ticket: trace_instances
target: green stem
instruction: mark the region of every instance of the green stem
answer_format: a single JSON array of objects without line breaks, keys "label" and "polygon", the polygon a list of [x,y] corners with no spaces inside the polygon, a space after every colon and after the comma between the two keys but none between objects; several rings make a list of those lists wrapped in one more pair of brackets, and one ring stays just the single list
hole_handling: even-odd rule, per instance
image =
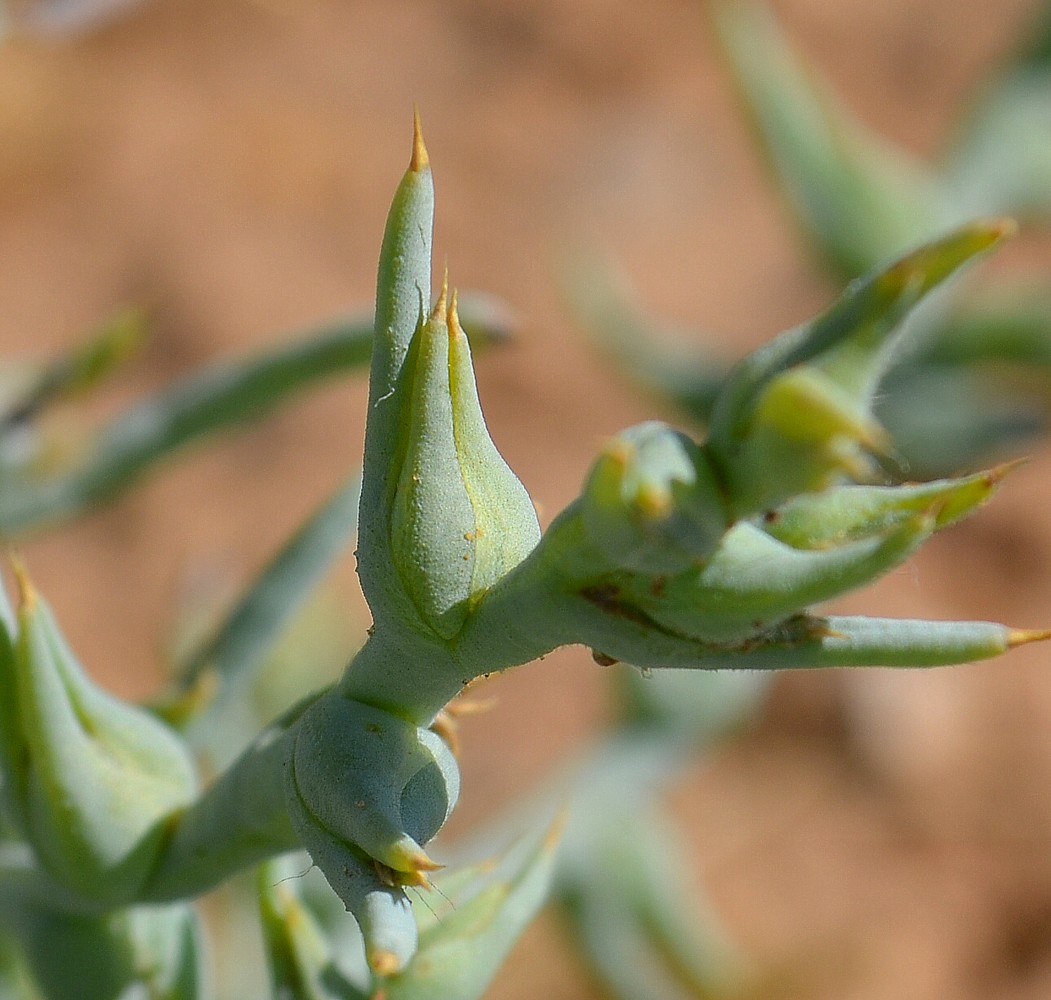
[{"label": "green stem", "polygon": [[196,896],[218,885],[232,873],[280,853],[298,849],[300,844],[292,829],[286,806],[284,774],[298,719],[316,698],[311,696],[262,733],[237,761],[194,803],[179,816],[158,865],[138,897],[143,902],[159,902]]},{"label": "green stem", "polygon": [[428,726],[437,714],[477,673],[464,666],[454,647],[436,638],[430,639],[407,631],[380,627],[374,632],[349,665],[336,688],[341,696],[382,709],[422,727]]}]

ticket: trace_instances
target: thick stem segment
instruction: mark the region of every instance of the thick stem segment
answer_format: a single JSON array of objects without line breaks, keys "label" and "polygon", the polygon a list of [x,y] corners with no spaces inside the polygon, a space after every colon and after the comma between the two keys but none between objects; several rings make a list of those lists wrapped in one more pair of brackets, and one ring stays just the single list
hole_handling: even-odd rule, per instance
[{"label": "thick stem segment", "polygon": [[284,773],[299,716],[315,700],[311,697],[269,727],[198,800],[175,819],[173,831],[160,862],[140,894],[141,903],[190,898],[211,889],[238,870],[301,846],[288,815],[284,785]]},{"label": "thick stem segment", "polygon": [[466,666],[450,644],[393,629],[376,629],[351,663],[336,687],[341,696],[381,709],[420,726],[429,726],[441,709],[458,694],[465,684],[483,670],[472,670]]}]

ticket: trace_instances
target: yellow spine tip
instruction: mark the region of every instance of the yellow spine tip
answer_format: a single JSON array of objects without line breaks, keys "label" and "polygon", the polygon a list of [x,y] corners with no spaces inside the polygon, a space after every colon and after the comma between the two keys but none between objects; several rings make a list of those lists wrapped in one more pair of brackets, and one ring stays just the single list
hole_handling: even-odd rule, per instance
[{"label": "yellow spine tip", "polygon": [[418,106],[414,106],[414,124],[413,147],[410,163],[410,171],[419,173],[429,166],[429,156],[424,142]]},{"label": "yellow spine tip", "polygon": [[426,872],[431,872],[438,871],[444,868],[445,866],[432,860],[426,853],[421,850],[412,856],[409,860],[409,867],[412,874],[421,875]]},{"label": "yellow spine tip", "polygon": [[10,560],[18,592],[19,606],[25,612],[29,613],[34,610],[37,600],[37,593],[29,578],[25,565],[19,557],[12,555]]},{"label": "yellow spine tip", "polygon": [[1007,642],[1007,647],[1011,649],[1030,643],[1051,640],[1051,629],[1031,630],[1016,629],[1008,631]]},{"label": "yellow spine tip", "polygon": [[448,298],[449,294],[448,281],[448,270],[446,266],[444,271],[439,296],[431,313],[430,319],[435,320],[445,320],[448,309]]},{"label": "yellow spine tip", "polygon": [[387,856],[386,863],[391,870],[391,874],[397,884],[418,884],[413,880],[424,873],[441,870],[444,866],[433,861],[421,847],[410,842],[404,842],[393,845]]},{"label": "yellow spine tip", "polygon": [[982,473],[986,487],[995,488],[1005,477],[1016,469],[1028,463],[1029,459],[1026,456],[1001,463],[986,470]]},{"label": "yellow spine tip", "polygon": [[371,950],[368,956],[368,962],[373,972],[379,976],[392,976],[401,970],[401,963],[397,955],[392,952],[383,950]]},{"label": "yellow spine tip", "polygon": [[609,440],[602,450],[602,458],[618,467],[619,471],[623,472],[635,455],[635,449],[632,445],[620,438],[616,438]]},{"label": "yellow spine tip", "polygon": [[1019,224],[1015,219],[1008,217],[1004,217],[991,220],[988,227],[991,237],[996,240],[1009,238],[1013,238],[1019,232]]},{"label": "yellow spine tip", "polygon": [[447,321],[450,337],[461,336],[463,332],[458,315],[458,300],[457,291],[454,287],[450,292],[447,313]]},{"label": "yellow spine tip", "polygon": [[668,516],[672,507],[672,497],[669,491],[652,484],[643,484],[636,493],[635,507],[643,517],[653,519],[660,519]]}]

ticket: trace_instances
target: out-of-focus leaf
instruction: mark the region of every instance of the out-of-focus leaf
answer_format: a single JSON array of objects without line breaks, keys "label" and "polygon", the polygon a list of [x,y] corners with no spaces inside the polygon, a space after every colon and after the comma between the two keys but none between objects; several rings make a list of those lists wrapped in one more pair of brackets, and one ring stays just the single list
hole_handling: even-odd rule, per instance
[{"label": "out-of-focus leaf", "polygon": [[861,274],[967,216],[960,216],[937,182],[924,167],[850,117],[801,64],[791,50],[769,9],[746,3],[720,3],[715,9],[717,26],[735,80],[764,149],[800,223],[829,262],[846,278]]},{"label": "out-of-focus leaf", "polygon": [[428,894],[429,916],[421,914],[422,927],[418,952],[402,973],[384,980],[376,995],[386,1000],[432,1000],[437,997],[480,1000],[506,956],[546,900],[555,861],[557,826],[522,860],[520,850],[511,850],[508,859],[516,864],[509,872],[499,863],[478,888],[476,879],[467,879],[472,893],[460,898],[451,881],[447,892],[440,877],[434,880],[453,903]]},{"label": "out-of-focus leaf", "polygon": [[1051,6],[1042,3],[1024,32],[1017,53],[998,78],[987,85],[965,119],[946,161],[946,174],[961,202],[974,205],[979,212],[1004,212],[1051,221],[1051,45]]},{"label": "out-of-focus leaf", "polygon": [[729,370],[726,362],[698,346],[702,335],[669,329],[646,314],[623,278],[596,258],[581,255],[568,266],[565,282],[566,296],[577,321],[587,335],[618,363],[634,382],[681,407],[700,423],[706,423]]},{"label": "out-of-focus leaf", "polygon": [[0,431],[30,419],[52,403],[82,394],[119,369],[139,352],[147,336],[147,316],[142,310],[125,309],[113,316],[83,343],[76,346],[64,355],[40,368],[19,396],[9,401],[0,419]]},{"label": "out-of-focus leaf", "polygon": [[0,1000],[38,1000],[38,995],[31,988],[27,979],[13,940],[0,931]]},{"label": "out-of-focus leaf", "polygon": [[361,960],[352,964],[358,967],[348,975],[345,949],[338,964],[332,944],[321,925],[299,895],[294,864],[287,856],[260,866],[257,884],[264,942],[271,979],[273,1000],[368,1000],[370,979],[359,934],[357,942]]},{"label": "out-of-focus leaf", "polygon": [[0,699],[0,831],[8,832],[25,827],[26,821],[24,800],[21,794],[21,781],[25,771],[26,763],[18,701],[13,695],[17,684],[17,665],[14,651],[18,635],[17,621],[5,587],[0,578],[0,691],[6,692]]},{"label": "out-of-focus leaf", "polygon": [[144,0],[32,0],[21,9],[17,24],[19,28],[48,35],[65,35],[86,32],[122,15],[144,2]]},{"label": "out-of-focus leaf", "polygon": [[1044,376],[1051,370],[1051,295],[1046,288],[1037,289],[1017,286],[983,289],[968,289],[961,302],[945,318],[940,328],[933,330],[924,342],[918,360],[928,364],[967,366],[984,363],[994,368],[1021,367],[1021,371]]},{"label": "out-of-focus leaf", "polygon": [[[8,537],[74,515],[115,495],[166,457],[194,441],[261,416],[293,396],[322,381],[367,365],[372,351],[372,318],[364,316],[338,321],[313,333],[241,361],[219,362],[138,403],[103,427],[71,467],[42,474],[30,464],[7,469],[5,489],[0,495],[0,536]],[[472,300],[468,295],[461,305],[465,330],[486,342],[506,340],[507,320],[491,299]]]},{"label": "out-of-focus leaf", "polygon": [[211,710],[221,710],[225,701],[248,686],[286,627],[322,577],[355,537],[360,482],[357,474],[346,482],[304,523],[259,574],[212,637],[183,667],[178,683],[178,692],[157,708],[169,720],[197,709],[197,693],[204,684]]},{"label": "out-of-focus leaf", "polygon": [[755,716],[769,687],[770,675],[758,672],[717,672],[703,673],[671,671],[646,674],[634,667],[618,664],[611,667],[617,701],[618,727],[632,733],[640,730],[657,731],[670,745],[682,747],[683,753],[708,751],[727,739]]},{"label": "out-of-focus leaf", "polygon": [[656,811],[643,803],[627,803],[622,796],[606,803],[614,808],[587,817],[586,838],[575,841],[558,870],[557,892],[567,923],[594,974],[617,1000],[704,1000],[735,996],[745,975],[742,960],[726,940],[723,931],[701,904],[701,895],[682,880],[689,867],[676,837]]},{"label": "out-of-focus leaf", "polygon": [[316,335],[287,344],[244,361],[216,364],[133,406],[100,431],[76,467],[36,479],[27,473],[17,487],[0,497],[0,533],[8,536],[72,515],[117,493],[163,458],[192,441],[263,414],[293,394],[325,378],[367,364],[372,340],[371,324],[366,320],[338,324]]},{"label": "out-of-focus leaf", "polygon": [[900,479],[942,477],[977,468],[991,461],[1005,460],[1048,428],[1048,411],[1040,393],[1029,390],[1017,393],[1012,390],[1014,380],[1010,374],[991,371],[985,366],[974,368],[917,363],[894,369],[881,387],[875,411],[894,442],[894,450],[885,460],[893,476]]},{"label": "out-of-focus leaf", "polygon": [[1020,73],[1005,81],[984,99],[973,116],[965,135],[953,150],[948,166],[948,181],[962,203],[986,211],[1002,212],[1051,222],[1051,71],[1045,68]]},{"label": "out-of-focus leaf", "polygon": [[[124,909],[100,915],[85,915],[68,907],[69,901],[38,869],[29,851],[20,845],[7,845],[0,855],[0,934],[6,933],[16,944],[26,968],[46,1000],[110,1000],[142,996],[167,1000],[206,1000],[209,994],[203,971],[201,930],[195,911],[185,903]],[[35,991],[15,995],[21,1000],[37,996]]]}]

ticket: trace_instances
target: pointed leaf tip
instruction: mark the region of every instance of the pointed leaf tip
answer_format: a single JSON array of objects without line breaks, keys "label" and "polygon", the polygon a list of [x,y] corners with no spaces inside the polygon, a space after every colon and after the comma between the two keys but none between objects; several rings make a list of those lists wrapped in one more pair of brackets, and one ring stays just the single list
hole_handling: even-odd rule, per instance
[{"label": "pointed leaf tip", "polygon": [[418,106],[414,106],[413,147],[410,163],[410,171],[418,173],[429,167],[429,155],[424,142],[420,117]]},{"label": "pointed leaf tip", "polygon": [[370,968],[377,976],[384,977],[393,975],[401,971],[402,963],[398,956],[392,952],[380,950],[369,952],[367,957]]},{"label": "pointed leaf tip", "polygon": [[449,331],[451,337],[463,332],[459,321],[458,312],[458,298],[457,291],[454,287],[449,295],[447,314],[447,324]]},{"label": "pointed leaf tip", "polygon": [[1051,640],[1051,629],[1028,630],[1020,629],[1009,630],[1007,638],[1007,647],[1011,649],[1031,643]]},{"label": "pointed leaf tip", "polygon": [[25,564],[19,556],[11,555],[10,561],[15,580],[18,593],[19,609],[30,615],[34,611],[37,601],[37,593],[30,579]]},{"label": "pointed leaf tip", "polygon": [[1002,217],[989,220],[987,224],[987,228],[990,235],[994,240],[999,240],[1012,238],[1018,234],[1019,230],[1019,224],[1015,219],[1008,217]]},{"label": "pointed leaf tip", "polygon": [[444,271],[439,296],[431,313],[429,319],[433,321],[446,319],[448,312],[449,287],[448,280],[448,270],[446,266]]},{"label": "pointed leaf tip", "polygon": [[[423,883],[427,882],[425,873],[438,871],[444,868],[444,865],[434,861],[422,850],[397,852],[397,860],[401,862],[397,870],[397,874],[403,876],[411,876],[422,879]],[[413,881],[406,884],[418,884]]]}]

